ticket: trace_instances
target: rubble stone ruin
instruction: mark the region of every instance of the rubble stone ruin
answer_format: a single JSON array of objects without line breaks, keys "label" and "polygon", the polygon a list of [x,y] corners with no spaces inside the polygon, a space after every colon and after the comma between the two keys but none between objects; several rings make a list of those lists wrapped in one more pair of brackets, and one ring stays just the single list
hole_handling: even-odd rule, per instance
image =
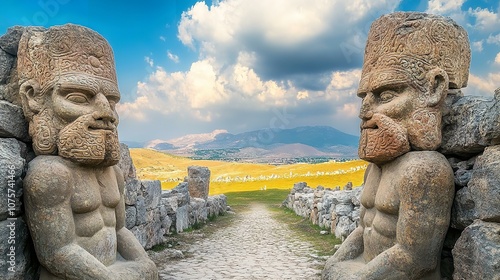
[{"label": "rubble stone ruin", "polygon": [[24,182],[24,197],[27,221],[41,269],[40,279],[158,279],[157,269],[135,237],[125,226],[124,181],[122,172],[116,165],[120,158],[120,148],[117,133],[118,117],[114,106],[120,99],[111,47],[102,36],[85,27],[68,24],[47,29],[29,28],[23,33],[19,43],[17,70],[19,78],[19,91],[24,114],[29,123],[29,131],[36,157],[30,162]]},{"label": "rubble stone ruin", "polygon": [[442,118],[446,97],[455,93],[467,84],[470,60],[470,49],[467,35],[464,29],[448,18],[420,13],[403,13],[399,12],[380,17],[372,24],[368,37],[358,95],[363,100],[360,111],[361,133],[358,153],[361,158],[371,162],[365,173],[364,187],[361,197],[360,223],[338,250],[327,262],[323,274],[323,279],[441,279],[440,269],[441,251],[450,222],[451,210],[455,193],[453,169],[444,155],[436,151],[442,143]]}]

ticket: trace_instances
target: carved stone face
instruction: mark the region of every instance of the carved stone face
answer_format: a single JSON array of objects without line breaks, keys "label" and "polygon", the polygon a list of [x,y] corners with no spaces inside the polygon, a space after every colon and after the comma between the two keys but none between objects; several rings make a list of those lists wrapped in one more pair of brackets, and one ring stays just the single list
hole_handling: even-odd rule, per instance
[{"label": "carved stone face", "polygon": [[[116,164],[120,157],[120,152],[117,132],[118,118],[114,105],[121,99],[117,85],[112,52],[106,40],[92,30],[80,26],[66,25],[42,31],[37,31],[23,35],[20,44],[20,57],[18,66],[22,83],[20,89],[25,114],[30,122],[30,134],[32,138],[34,150],[37,155],[57,154],[79,164],[97,166],[108,166]],[[30,61],[41,58],[40,63],[33,65]]]},{"label": "carved stone face", "polygon": [[361,122],[361,134],[358,153],[361,158],[376,163],[385,163],[411,150],[436,150],[441,142],[441,108],[449,88],[455,89],[466,86],[470,59],[470,51],[466,32],[452,21],[446,18],[420,13],[395,13],[378,18],[371,26],[366,47],[362,74],[357,95],[363,98],[360,115]]}]

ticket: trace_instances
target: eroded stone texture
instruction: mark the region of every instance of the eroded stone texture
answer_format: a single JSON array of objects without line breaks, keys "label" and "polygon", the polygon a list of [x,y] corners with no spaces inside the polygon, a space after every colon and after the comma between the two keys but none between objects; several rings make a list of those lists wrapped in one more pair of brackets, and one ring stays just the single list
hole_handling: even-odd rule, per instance
[{"label": "eroded stone texture", "polygon": [[451,106],[450,112],[443,116],[443,143],[441,144],[440,151],[445,154],[461,156],[473,155],[482,151],[486,146],[500,144],[500,105],[499,96],[495,96],[492,100],[484,97],[472,96],[466,96],[456,100]]},{"label": "eroded stone texture", "polygon": [[23,112],[21,108],[9,102],[4,101],[0,99],[0,137],[10,138],[11,137],[16,138],[23,141],[27,141],[29,139],[28,130],[28,124],[24,119]]},{"label": "eroded stone texture", "polygon": [[[441,145],[442,136],[441,129],[442,108],[449,90],[454,91],[467,85],[470,50],[466,32],[451,19],[427,14],[410,12],[389,14],[381,17],[372,24],[368,37],[358,95],[363,99],[360,111],[361,131],[359,150],[359,157],[371,162],[365,173],[364,186],[360,199],[361,207],[359,225],[326,263],[322,279],[441,279],[439,264],[442,246],[449,226],[451,208],[455,191],[453,171],[447,159],[435,150]],[[338,207],[337,215],[350,209]]]},{"label": "eroded stone texture", "polygon": [[478,218],[484,221],[488,221],[500,223],[500,145],[487,147],[483,154],[476,159],[471,178],[468,185],[471,193],[472,199],[475,203]]},{"label": "eroded stone texture", "polygon": [[22,184],[21,177],[24,175],[25,169],[26,147],[24,143],[12,138],[0,138],[0,202],[0,221],[8,218],[9,217],[16,217],[20,215],[22,211],[22,203],[21,199],[22,193]]},{"label": "eroded stone texture", "polygon": [[210,171],[207,167],[195,166],[188,166],[188,176],[187,183],[188,181],[189,196],[197,198],[207,199],[209,191],[210,175]]},{"label": "eroded stone texture", "polygon": [[29,123],[29,133],[32,139],[36,158],[30,162],[24,182],[24,197],[27,221],[41,268],[40,279],[158,279],[157,269],[133,234],[126,228],[124,192],[124,173],[116,165],[121,157],[117,131],[118,118],[115,107],[120,98],[116,78],[112,50],[104,38],[89,28],[69,24],[48,29],[26,28],[19,43],[17,67],[23,111]]},{"label": "eroded stone texture", "polygon": [[457,280],[476,279],[500,279],[500,224],[485,222],[477,219],[474,223],[466,228],[456,243],[452,251],[454,259],[455,267],[453,275],[453,279]]}]

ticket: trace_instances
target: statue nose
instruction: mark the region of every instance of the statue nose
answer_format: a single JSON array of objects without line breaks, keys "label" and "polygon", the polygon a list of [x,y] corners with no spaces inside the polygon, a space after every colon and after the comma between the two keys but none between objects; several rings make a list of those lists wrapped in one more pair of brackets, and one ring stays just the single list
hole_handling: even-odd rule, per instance
[{"label": "statue nose", "polygon": [[359,118],[363,119],[361,120],[366,120],[370,119],[373,115],[373,94],[371,93],[369,93],[363,98],[362,103],[360,110]]},{"label": "statue nose", "polygon": [[107,122],[116,123],[116,119],[114,110],[112,109],[110,104],[108,100],[103,94],[99,93],[96,97],[96,110],[93,115],[96,120],[102,120]]}]

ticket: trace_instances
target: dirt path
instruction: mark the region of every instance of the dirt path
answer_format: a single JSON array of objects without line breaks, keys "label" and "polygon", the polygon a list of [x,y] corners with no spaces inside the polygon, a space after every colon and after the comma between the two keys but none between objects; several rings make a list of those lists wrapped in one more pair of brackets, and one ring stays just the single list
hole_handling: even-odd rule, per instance
[{"label": "dirt path", "polygon": [[285,279],[319,279],[320,271],[318,267],[321,263],[314,258],[311,244],[294,238],[294,233],[284,225],[274,220],[268,209],[264,205],[254,204],[249,211],[236,214],[234,223],[227,227],[221,229],[207,237],[198,241],[191,245],[188,254],[193,257],[171,261],[160,268],[160,279],[270,279],[274,280]]}]

